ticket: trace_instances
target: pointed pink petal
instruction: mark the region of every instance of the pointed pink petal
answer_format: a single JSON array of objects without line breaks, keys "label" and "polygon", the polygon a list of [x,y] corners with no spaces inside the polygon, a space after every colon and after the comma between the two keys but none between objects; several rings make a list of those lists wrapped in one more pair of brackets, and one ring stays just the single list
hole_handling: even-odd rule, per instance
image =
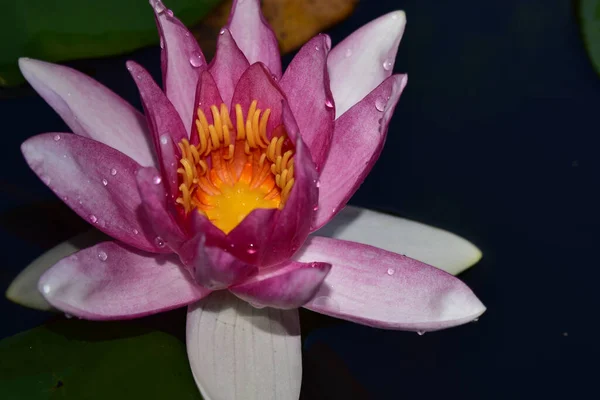
[{"label": "pointed pink petal", "polygon": [[478,317],[485,311],[485,307],[467,286],[455,277],[439,269],[401,255],[366,245],[321,237],[310,237],[297,258],[300,261],[318,260],[332,264],[332,269],[317,294],[305,307],[314,311],[366,325],[380,328],[419,331],[432,331],[460,325],[471,321]]},{"label": "pointed pink petal", "polygon": [[[209,124],[214,124],[213,115],[211,110],[211,106],[215,105],[218,109],[223,101],[216,83],[212,75],[205,69],[200,76],[196,90],[195,105],[203,111]],[[198,145],[199,141],[198,131],[196,123],[193,123],[191,132],[190,141],[193,145]],[[197,120],[197,109],[194,115]]]},{"label": "pointed pink petal", "polygon": [[60,261],[41,277],[38,288],[49,303],[67,313],[82,318],[94,320],[125,319],[140,317],[180,307],[197,301],[211,292],[197,286],[183,269],[174,255],[156,255],[135,251],[114,242],[103,242],[93,247],[83,250]]},{"label": "pointed pink petal", "polygon": [[332,94],[329,88],[329,78],[327,70],[327,57],[330,47],[330,38],[326,35],[318,35],[302,47],[290,64],[279,84],[289,100],[290,107],[297,121],[302,138],[310,150],[311,155],[316,167],[320,170],[328,154],[334,127],[335,112]]},{"label": "pointed pink petal", "polygon": [[257,400],[299,400],[302,374],[300,326],[297,310],[279,310],[271,308],[256,309],[225,291],[214,293],[188,308],[186,343],[191,370],[202,395],[205,399],[220,400],[238,399]]},{"label": "pointed pink petal", "polygon": [[61,117],[74,133],[99,141],[124,153],[143,166],[151,166],[156,165],[144,117],[129,104],[114,93],[93,79],[73,69],[58,65],[27,58],[20,58],[19,66],[24,76],[32,86]]},{"label": "pointed pink petal", "polygon": [[[270,107],[271,113],[267,125],[267,138],[271,139],[271,134],[275,128],[282,124],[282,102],[287,100],[285,95],[262,63],[258,63],[250,66],[243,74],[240,78],[236,87],[232,100],[232,107],[240,103],[245,117],[252,102],[257,99],[257,109],[265,110]],[[237,121],[236,114],[232,112],[231,115],[233,125],[236,126]]]},{"label": "pointed pink petal", "polygon": [[238,297],[255,305],[286,309],[298,308],[308,302],[315,295],[331,268],[330,264],[318,262],[304,263],[289,261],[285,264],[261,270],[259,274],[244,282],[228,289]]},{"label": "pointed pink petal", "polygon": [[155,245],[153,231],[148,222],[138,216],[138,208],[141,204],[141,199],[137,189],[135,175],[140,166],[134,161],[122,153],[101,143],[81,136],[65,133],[49,133],[32,137],[22,144],[21,149],[28,164],[47,186],[51,189],[80,216],[89,222],[96,228],[117,239],[142,250],[154,252],[166,251]]},{"label": "pointed pink petal", "polygon": [[219,248],[206,245],[206,236],[201,233],[194,238],[187,242],[179,252],[181,258],[184,263],[193,273],[197,283],[209,289],[213,290],[224,289],[235,283],[242,281],[257,272],[257,268],[247,264],[236,258],[230,253]]},{"label": "pointed pink petal", "polygon": [[384,143],[390,119],[401,94],[406,84],[406,75],[394,75],[386,80],[372,92],[349,110],[335,122],[334,133],[329,155],[324,165],[320,175],[319,209],[313,227],[313,231],[325,225],[347,202],[367,176],[380,154]]},{"label": "pointed pink petal", "polygon": [[148,123],[159,158],[162,174],[170,195],[175,197],[178,193],[177,182],[177,170],[179,159],[177,155],[179,151],[174,146],[183,139],[188,137],[180,117],[173,105],[154,81],[150,74],[142,67],[134,62],[128,61],[127,66],[139,90]]},{"label": "pointed pink petal", "polygon": [[229,107],[238,81],[243,73],[249,66],[247,59],[237,45],[228,29],[223,29],[220,33],[217,44],[216,54],[209,67],[209,71],[215,79],[224,103]]},{"label": "pointed pink petal", "polygon": [[161,55],[164,90],[167,96],[179,114],[184,126],[186,135],[190,133],[193,119],[195,90],[200,72],[206,68],[206,60],[195,38],[183,24],[175,17],[171,15],[160,0],[151,0],[161,40]]},{"label": "pointed pink petal", "polygon": [[234,0],[227,27],[231,32],[238,46],[246,57],[250,64],[261,62],[265,64],[273,75],[278,79],[281,77],[281,62],[277,39],[275,35],[262,13],[259,0]]},{"label": "pointed pink petal", "polygon": [[404,12],[397,11],[385,15],[360,28],[332,49],[328,59],[328,64],[331,81],[331,87],[336,106],[336,114],[338,118],[391,75],[400,41],[404,31],[406,20]]},{"label": "pointed pink petal", "polygon": [[166,246],[176,253],[186,239],[186,234],[179,225],[176,215],[175,200],[167,196],[162,180],[158,171],[154,168],[149,167],[147,168],[141,168],[136,175],[137,185],[142,201],[143,215],[152,226],[154,233],[157,235],[154,241],[162,246]]}]

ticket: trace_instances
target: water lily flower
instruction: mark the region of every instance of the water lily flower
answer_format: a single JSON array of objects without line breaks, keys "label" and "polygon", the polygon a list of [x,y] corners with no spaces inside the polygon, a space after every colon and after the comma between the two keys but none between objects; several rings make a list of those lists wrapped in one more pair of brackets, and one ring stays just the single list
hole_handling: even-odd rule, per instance
[{"label": "water lily flower", "polygon": [[20,59],[20,67],[27,80],[67,123],[74,133],[45,133],[23,142],[22,151],[32,170],[75,212],[115,240],[102,242],[62,259],[40,277],[38,288],[49,303],[68,314],[92,320],[130,319],[188,305],[187,348],[193,375],[203,396],[208,399],[254,398],[261,399],[298,399],[301,371],[298,307],[378,328],[420,331],[432,331],[463,324],[480,316],[486,309],[468,287],[448,273],[408,257],[365,244],[311,235],[334,218],[361,184],[381,152],[392,113],[407,82],[406,75],[392,75],[394,59],[405,24],[404,12],[392,12],[362,27],[333,49],[327,35],[317,35],[302,48],[283,74],[275,36],[261,15],[259,0],[234,0],[229,21],[220,33],[215,57],[209,65],[192,35],[160,1],[151,0],[161,39],[164,90],[135,62],[126,63],[141,94],[145,117],[98,82],[69,68],[29,59]]}]

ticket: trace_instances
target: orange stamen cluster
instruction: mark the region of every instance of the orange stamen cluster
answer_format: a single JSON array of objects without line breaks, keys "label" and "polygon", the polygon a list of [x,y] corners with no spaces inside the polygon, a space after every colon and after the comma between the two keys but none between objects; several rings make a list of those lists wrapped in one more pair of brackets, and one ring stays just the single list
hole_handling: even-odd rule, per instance
[{"label": "orange stamen cluster", "polygon": [[181,152],[180,166],[177,171],[180,176],[180,197],[175,201],[183,207],[186,214],[195,209],[207,216],[214,224],[226,233],[233,229],[248,213],[257,208],[283,208],[294,184],[294,152],[282,126],[276,127],[268,139],[267,128],[271,110],[258,110],[256,100],[251,103],[245,118],[240,104],[235,105],[236,126],[232,123],[228,109],[224,104],[210,106],[213,121],[210,125],[205,114],[199,107],[195,123],[198,134],[198,145],[191,144],[187,139],[183,139],[178,145]]}]

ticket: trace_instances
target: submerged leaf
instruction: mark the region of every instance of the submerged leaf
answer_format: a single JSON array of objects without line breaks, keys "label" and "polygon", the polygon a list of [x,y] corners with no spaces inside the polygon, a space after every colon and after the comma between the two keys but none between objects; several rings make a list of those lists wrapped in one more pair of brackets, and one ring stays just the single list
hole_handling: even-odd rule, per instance
[{"label": "submerged leaf", "polygon": [[121,399],[144,398],[202,399],[194,382],[189,366],[184,343],[170,334],[151,330],[130,322],[94,322],[74,320],[63,320],[0,340],[0,392],[5,399]]}]

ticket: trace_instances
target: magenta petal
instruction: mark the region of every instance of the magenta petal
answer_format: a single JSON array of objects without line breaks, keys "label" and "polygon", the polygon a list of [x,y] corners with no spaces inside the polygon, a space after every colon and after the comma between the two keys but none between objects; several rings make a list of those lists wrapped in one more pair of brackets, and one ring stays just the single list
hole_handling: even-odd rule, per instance
[{"label": "magenta petal", "polygon": [[405,28],[406,20],[404,12],[396,11],[387,14],[363,26],[333,48],[328,58],[328,64],[331,81],[331,87],[336,105],[336,114],[338,118],[391,75],[393,70],[397,50]]},{"label": "magenta petal", "polygon": [[229,107],[238,81],[243,73],[249,66],[248,61],[236,43],[228,29],[223,29],[218,38],[216,53],[209,67],[209,71],[215,79],[224,103]]},{"label": "magenta petal", "polygon": [[192,271],[197,283],[209,289],[213,290],[224,289],[235,283],[242,281],[257,272],[257,268],[249,265],[238,259],[230,253],[219,248],[206,245],[206,238],[204,234],[200,233],[194,238],[186,243],[179,253],[182,260],[187,267]]},{"label": "magenta petal", "polygon": [[318,262],[305,263],[290,261],[282,266],[277,266],[261,270],[259,274],[243,283],[233,286],[229,290],[238,297],[254,305],[265,306],[282,309],[291,309],[300,307],[312,299],[331,268],[330,264]]},{"label": "magenta petal", "polygon": [[281,62],[277,38],[262,13],[259,0],[234,0],[231,11],[227,27],[231,32],[238,46],[246,57],[250,64],[261,62],[265,64],[273,75],[278,79],[281,77]]},{"label": "magenta petal", "polygon": [[104,242],[92,247],[81,251],[63,259],[44,274],[39,281],[38,288],[51,305],[67,313],[82,318],[94,320],[121,319],[130,319],[169,310],[193,303],[211,292],[195,284],[189,275],[182,269],[175,255],[153,255],[135,251],[114,242]]},{"label": "magenta petal", "polygon": [[140,165],[122,153],[104,144],[81,136],[65,133],[49,133],[33,137],[24,142],[20,148],[28,164],[47,186],[52,190],[79,215],[101,231],[136,248],[152,252],[163,252],[164,250],[156,246],[153,239],[153,230],[145,219],[138,216],[138,208],[141,204],[141,199],[137,189],[135,175]]},{"label": "magenta petal", "polygon": [[[214,124],[213,115],[211,110],[211,106],[215,106],[219,109],[223,101],[216,83],[212,75],[206,70],[201,73],[196,90],[195,105],[203,111],[209,124]],[[199,142],[198,130],[196,123],[193,123],[191,133],[190,142],[196,146]],[[197,118],[195,113],[194,118]]]},{"label": "magenta petal", "polygon": [[114,93],[93,79],[71,68],[36,60],[25,58],[20,58],[19,66],[24,76],[32,86],[61,117],[75,134],[94,139],[122,152],[143,166],[152,166],[156,165],[144,117],[129,104]]},{"label": "magenta petal", "polygon": [[194,110],[193,106],[196,86],[200,72],[206,68],[206,60],[195,38],[183,24],[167,10],[160,0],[150,0],[153,7],[161,40],[161,63],[164,87],[167,96],[179,114],[184,126],[186,134],[190,133]]},{"label": "magenta petal", "polygon": [[485,311],[485,307],[467,286],[458,279],[439,269],[401,255],[366,245],[321,237],[310,237],[297,257],[299,261],[319,260],[331,264],[332,268],[315,297],[305,307],[314,311],[366,325],[380,328],[419,331],[433,331],[463,324],[471,321],[478,317]]},{"label": "magenta petal", "polygon": [[390,119],[407,81],[406,75],[394,75],[387,79],[367,96],[335,121],[335,127],[329,155],[321,171],[320,178],[319,208],[312,230],[316,230],[326,224],[347,202],[367,176],[380,154],[384,144]]},{"label": "magenta petal", "polygon": [[137,174],[137,185],[142,201],[144,216],[152,226],[156,236],[153,242],[160,244],[160,246],[168,246],[172,251],[177,252],[186,239],[186,234],[180,227],[175,217],[174,201],[171,197],[171,208],[167,203],[168,196],[166,195],[161,176],[156,169],[149,167],[140,169]]},{"label": "magenta petal", "polygon": [[335,111],[332,94],[329,88],[329,76],[327,70],[327,57],[330,47],[330,38],[326,35],[319,35],[306,43],[292,61],[281,79],[280,86],[288,98],[290,106],[298,124],[302,138],[310,150],[311,155],[317,169],[321,168],[328,154],[334,127]]},{"label": "magenta petal", "polygon": [[[257,100],[257,109],[265,110],[270,107],[271,113],[267,125],[267,138],[271,139],[271,134],[275,128],[282,124],[282,102],[287,101],[286,97],[263,64],[258,63],[250,66],[240,78],[236,87],[232,100],[232,106],[240,104],[246,116],[252,101]],[[231,113],[233,125],[236,126],[237,120],[235,113]]]},{"label": "magenta petal", "polygon": [[173,105],[154,81],[149,73],[142,67],[135,62],[129,61],[127,67],[131,74],[139,90],[148,123],[159,158],[162,173],[170,195],[174,196],[178,193],[177,182],[177,166],[173,165],[179,161],[177,156],[178,151],[174,146],[183,139],[188,137],[180,117]]}]

